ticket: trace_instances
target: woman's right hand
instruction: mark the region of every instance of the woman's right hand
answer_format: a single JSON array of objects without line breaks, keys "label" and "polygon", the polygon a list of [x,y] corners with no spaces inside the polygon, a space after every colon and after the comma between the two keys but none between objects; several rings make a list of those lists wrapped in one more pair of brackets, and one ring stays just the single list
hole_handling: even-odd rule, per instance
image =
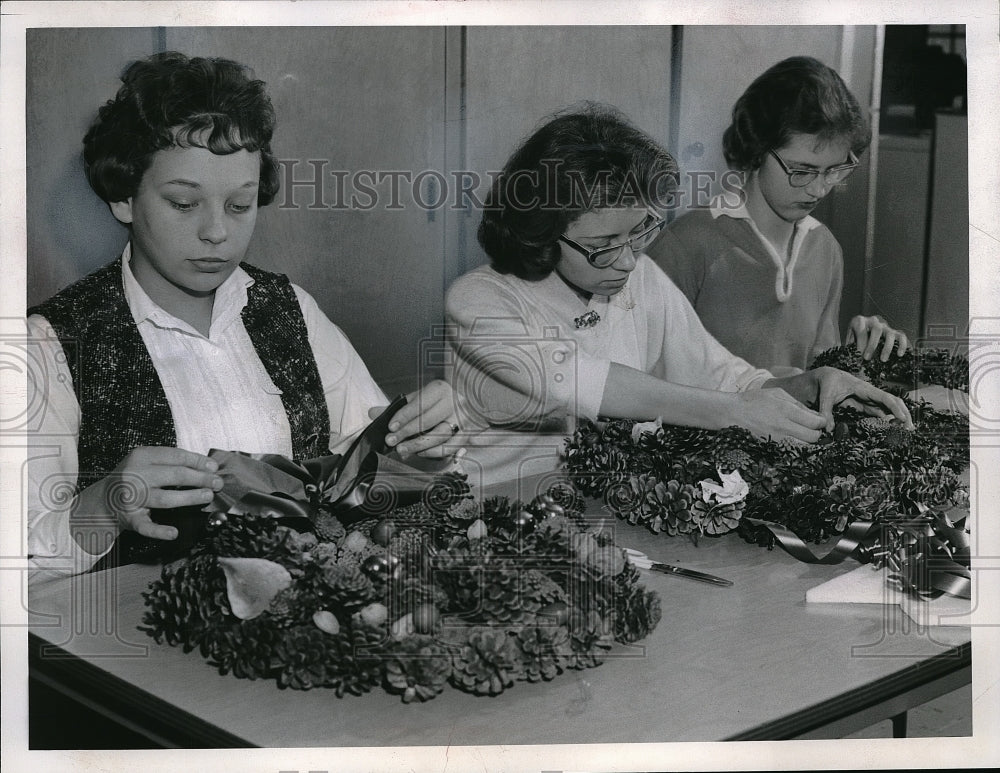
[{"label": "woman's right hand", "polygon": [[151,510],[208,504],[223,485],[223,479],[215,474],[219,465],[209,457],[175,447],[138,447],[129,452],[110,475],[84,490],[80,496],[80,512],[103,512],[115,517],[118,530],[132,530],[143,536],[164,540],[176,539],[178,533],[175,527],[155,523],[151,518]]},{"label": "woman's right hand", "polygon": [[732,393],[735,401],[733,419],[730,423],[744,427],[759,436],[780,440],[790,438],[808,443],[815,443],[819,438],[827,423],[823,415],[806,407],[796,399],[780,388],[768,388]]}]

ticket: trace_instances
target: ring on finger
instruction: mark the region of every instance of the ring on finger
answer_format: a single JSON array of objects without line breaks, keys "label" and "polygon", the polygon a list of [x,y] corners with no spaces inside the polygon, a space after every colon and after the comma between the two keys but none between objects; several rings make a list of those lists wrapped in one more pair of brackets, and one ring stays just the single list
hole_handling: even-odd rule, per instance
[{"label": "ring on finger", "polygon": [[451,434],[454,435],[458,433],[460,429],[457,423],[453,422],[449,422],[448,425],[451,431]]}]

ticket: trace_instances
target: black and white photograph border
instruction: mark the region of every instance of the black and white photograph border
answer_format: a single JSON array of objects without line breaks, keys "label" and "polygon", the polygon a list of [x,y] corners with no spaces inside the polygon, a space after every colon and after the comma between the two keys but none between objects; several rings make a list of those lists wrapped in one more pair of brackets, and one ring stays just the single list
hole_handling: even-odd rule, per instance
[{"label": "black and white photograph border", "polygon": [[[42,67],[32,41],[58,40],[72,30],[147,28],[153,36],[178,28],[209,42],[215,29],[234,28],[344,28],[524,26],[534,28],[649,26],[705,28],[768,25],[786,28],[789,39],[808,39],[810,29],[820,25],[865,29],[912,24],[964,25],[967,67],[969,247],[968,325],[952,321],[950,334],[981,354],[970,358],[971,497],[978,505],[973,565],[978,596],[969,619],[972,639],[972,735],[967,737],[865,738],[818,740],[521,745],[515,737],[498,746],[472,746],[456,735],[447,746],[394,746],[308,748],[116,750],[32,750],[28,748],[28,565],[23,513],[27,455],[24,422],[32,414],[24,367],[0,358],[0,636],[3,767],[8,771],[123,770],[172,771],[188,767],[216,771],[602,771],[982,768],[1000,766],[1000,517],[1000,439],[1000,370],[991,366],[1000,345],[1000,106],[1000,4],[993,0],[919,2],[915,0],[790,0],[746,2],[715,0],[636,0],[628,4],[593,1],[398,2],[394,0],[226,2],[15,2],[0,6],[0,250],[4,279],[0,287],[0,333],[5,341],[24,337],[24,309],[101,264],[85,265],[79,251],[106,257],[110,243],[89,242],[87,226],[52,235],[52,243],[38,242],[30,218],[59,219],[59,206],[77,224],[95,221],[94,236],[113,220],[95,196],[91,211],[72,200],[87,192],[81,168],[69,168],[81,148],[53,148],[44,188],[29,185],[33,107],[29,91],[30,74],[70,73],[89,88],[140,55],[110,49],[106,73],[67,60]],[[661,138],[670,151],[694,155],[690,168],[718,169],[721,163],[720,136],[686,137],[681,126],[666,121]],[[402,392],[412,385],[390,380],[409,363],[407,352],[424,349],[437,309],[415,311],[427,327],[394,351],[384,346],[385,372],[372,374]],[[467,270],[460,253],[475,243],[474,227],[445,228],[444,254],[459,256],[437,269],[448,280]],[[310,158],[284,167],[292,182],[319,168],[331,179],[326,164],[362,165],[360,159]],[[344,277],[353,294],[371,303],[385,288],[368,271]],[[354,107],[323,121],[305,119],[305,131],[336,131],[362,113]],[[367,361],[368,336],[371,320],[349,321],[347,332]],[[298,283],[323,282],[322,269],[300,263],[289,273]],[[454,160],[479,163],[470,156],[428,156],[426,170],[454,168]],[[529,105],[520,132],[525,135],[542,115]],[[421,219],[453,217],[446,206],[418,212]],[[654,95],[671,94],[669,84],[643,83]],[[279,96],[276,100],[279,130],[297,117],[283,115]],[[327,198],[294,182],[292,194]],[[835,205],[830,218],[845,218],[851,207]],[[408,193],[417,200],[428,190],[416,184]],[[83,138],[75,127],[58,136]],[[270,244],[280,243],[282,230],[274,229]],[[45,259],[34,265],[35,250],[45,250]],[[394,247],[404,248],[407,224]],[[501,164],[506,147],[488,163]],[[644,115],[632,115],[641,126],[649,121]],[[204,665],[191,652],[192,668]]]}]

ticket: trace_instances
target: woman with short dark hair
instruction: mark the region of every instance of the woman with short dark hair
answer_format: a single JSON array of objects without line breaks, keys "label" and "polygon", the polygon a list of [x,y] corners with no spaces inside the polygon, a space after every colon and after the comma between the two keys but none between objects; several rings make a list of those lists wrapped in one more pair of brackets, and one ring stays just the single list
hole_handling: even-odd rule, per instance
[{"label": "woman with short dark hair", "polygon": [[[797,56],[779,62],[755,79],[733,106],[731,123],[723,135],[724,155],[731,168],[745,173],[741,189],[720,194],[707,208],[695,209],[674,221],[648,253],[689,299],[707,330],[734,353],[757,366],[791,374],[808,366],[818,354],[841,343],[839,320],[843,282],[843,250],[831,232],[810,214],[820,201],[851,174],[871,140],[869,124],[858,103],[836,71],[812,57]],[[876,355],[881,345],[881,360],[887,360],[895,346],[901,355],[908,347],[907,337],[876,316],[855,315],[849,326],[846,339],[855,341],[866,360]]]},{"label": "woman with short dark hair", "polygon": [[[117,95],[102,107],[84,141],[87,179],[130,234],[122,256],[29,311],[29,337],[51,378],[35,382],[41,426],[31,440],[47,447],[29,463],[28,546],[33,567],[57,574],[89,570],[117,539],[113,564],[161,552],[187,522],[194,532],[207,515],[200,511],[222,486],[216,462],[207,456],[211,448],[307,458],[343,450],[388,401],[345,336],[309,294],[283,276],[242,263],[255,227],[258,207],[272,202],[279,184],[270,146],[275,114],[263,86],[246,67],[228,60],[163,53],[129,65]],[[394,415],[386,442],[400,451],[440,457],[455,431],[452,393],[446,382],[431,382]],[[172,510],[175,523],[153,520],[156,510]]]},{"label": "woman with short dark hair", "polygon": [[[556,469],[564,441],[578,417],[662,418],[665,422],[716,429],[739,424],[759,434],[814,442],[832,421],[832,405],[848,400],[877,415],[891,414],[907,424],[910,420],[903,402],[840,371],[822,369],[781,380],[731,354],[707,333],[681,292],[643,252],[662,227],[677,169],[671,156],[614,109],[592,103],[547,121],[516,150],[494,183],[478,235],[492,262],[459,278],[447,292],[446,307],[454,355],[448,375],[465,411],[462,427],[478,430],[466,456],[483,483]],[[818,412],[805,407],[799,400],[817,405]]]}]

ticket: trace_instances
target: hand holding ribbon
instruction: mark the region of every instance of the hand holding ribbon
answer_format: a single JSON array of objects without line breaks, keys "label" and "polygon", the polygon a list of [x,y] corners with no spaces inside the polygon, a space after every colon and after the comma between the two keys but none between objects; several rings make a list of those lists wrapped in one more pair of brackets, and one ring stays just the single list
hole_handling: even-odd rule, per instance
[{"label": "hand holding ribbon", "polygon": [[225,484],[204,511],[225,514],[245,514],[282,518],[305,518],[313,521],[321,511],[331,512],[344,521],[375,515],[393,508],[415,503],[436,478],[436,474],[415,470],[397,459],[388,456],[387,434],[396,414],[406,403],[406,397],[399,397],[363,431],[344,455],[331,455],[302,461],[292,460],[277,454],[251,454],[213,449],[208,455],[219,464],[218,474]]}]

